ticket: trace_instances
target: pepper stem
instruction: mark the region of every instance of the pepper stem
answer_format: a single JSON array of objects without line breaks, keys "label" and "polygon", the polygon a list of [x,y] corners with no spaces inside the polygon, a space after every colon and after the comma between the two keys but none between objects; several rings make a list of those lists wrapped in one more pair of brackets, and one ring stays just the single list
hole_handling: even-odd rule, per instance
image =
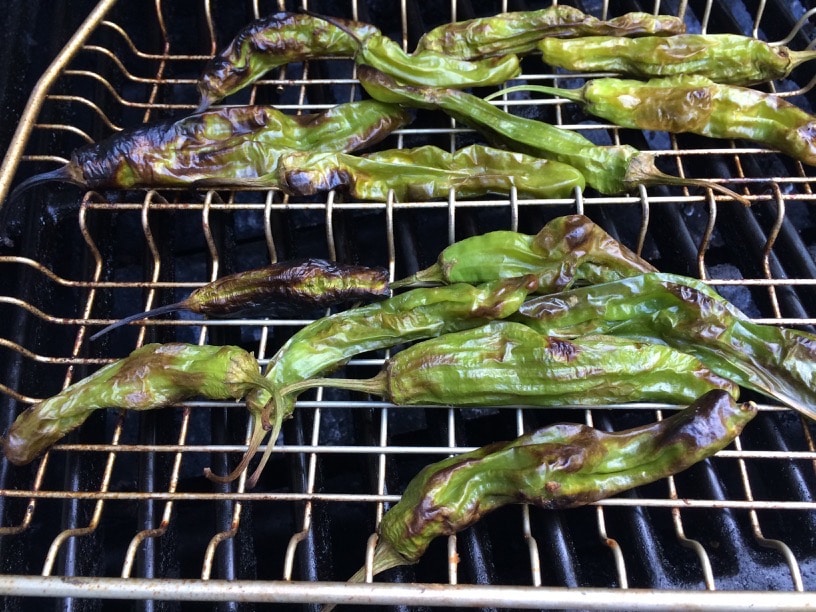
[{"label": "pepper stem", "polygon": [[437,263],[412,275],[388,284],[390,289],[401,289],[407,287],[412,287],[419,284],[430,283],[437,285],[445,283],[441,268]]},{"label": "pepper stem", "polygon": [[204,476],[211,481],[222,484],[227,484],[237,479],[247,468],[249,463],[257,452],[261,443],[266,436],[267,432],[263,427],[261,419],[257,416],[253,416],[254,421],[253,426],[253,430],[247,450],[239,463],[227,476],[215,475],[209,467],[204,469]]},{"label": "pepper stem", "polygon": [[273,391],[271,400],[264,408],[263,412],[265,416],[261,419],[262,423],[261,428],[268,432],[269,419],[267,410],[271,405],[274,409],[274,422],[272,425],[272,432],[267,443],[267,446],[257,466],[247,481],[247,488],[251,489],[255,487],[275,447],[282,425],[284,411],[281,408],[283,401],[282,395],[276,391]]},{"label": "pepper stem", "polygon": [[797,51],[789,51],[789,55],[791,62],[790,70],[792,70],[804,63],[811,60],[816,59],[816,49],[809,49],[811,50]]},{"label": "pepper stem", "polygon": [[162,306],[139,313],[134,314],[121,319],[101,329],[89,337],[89,341],[94,341],[103,335],[111,331],[134,321],[145,319],[151,317],[169,313],[186,308],[187,301],[184,300],[176,303]]},{"label": "pepper stem", "polygon": [[281,398],[291,394],[299,393],[305,390],[317,387],[329,387],[354,391],[375,395],[382,397],[387,396],[387,385],[388,379],[387,372],[383,370],[373,377],[368,379],[353,379],[331,378],[330,377],[309,379],[294,383],[282,388],[280,392]]},{"label": "pepper stem", "polygon": [[541,85],[530,85],[524,84],[505,88],[484,97],[484,100],[489,101],[505,94],[524,91],[529,92],[529,91],[549,94],[557,97],[561,97],[574,102],[585,103],[584,94],[584,87],[576,89],[569,89],[553,87]]}]

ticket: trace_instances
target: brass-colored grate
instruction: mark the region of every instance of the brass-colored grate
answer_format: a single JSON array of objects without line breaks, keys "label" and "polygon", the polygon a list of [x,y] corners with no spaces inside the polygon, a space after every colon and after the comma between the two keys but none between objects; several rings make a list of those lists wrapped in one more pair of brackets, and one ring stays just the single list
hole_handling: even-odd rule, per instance
[{"label": "brass-colored grate", "polygon": [[[489,442],[488,436],[512,437],[541,424],[568,419],[608,428],[654,419],[673,407],[650,404],[545,411],[526,409],[395,408],[387,403],[322,390],[302,400],[258,488],[247,491],[244,478],[226,488],[201,479],[204,465],[226,472],[246,448],[249,422],[238,403],[189,402],[148,415],[101,414],[30,467],[0,469],[0,545],[4,559],[0,592],[10,597],[122,598],[140,600],[389,604],[541,608],[629,609],[678,607],[796,609],[811,605],[816,584],[816,450],[813,425],[780,406],[762,404],[760,415],[736,444],[692,471],[584,509],[561,513],[525,507],[505,509],[479,527],[432,548],[415,571],[361,585],[340,584],[373,552],[375,524],[421,464]],[[386,266],[394,279],[429,263],[442,246],[465,235],[502,227],[534,232],[549,218],[572,212],[586,213],[662,269],[701,277],[732,298],[758,322],[806,327],[816,324],[816,233],[812,170],[759,147],[683,136],[635,133],[589,119],[565,100],[497,100],[509,111],[541,115],[602,142],[626,142],[655,150],[665,171],[723,182],[753,202],[750,210],[713,192],[656,187],[614,198],[587,192],[560,201],[489,197],[428,202],[355,203],[334,192],[310,199],[289,198],[276,191],[178,190],[79,193],[74,187],[43,187],[27,197],[21,238],[10,254],[0,254],[4,282],[0,303],[6,424],[23,408],[150,340],[241,344],[265,362],[307,318],[207,320],[190,317],[148,320],[94,344],[87,336],[120,316],[183,298],[190,290],[229,272],[294,256],[314,256]],[[65,162],[72,148],[139,123],[190,112],[196,107],[195,81],[205,61],[249,20],[285,7],[263,2],[195,3],[195,15],[175,3],[102,0],[36,88],[0,172],[0,202],[13,182]],[[292,65],[273,73],[227,103],[270,103],[292,112],[309,112],[361,97],[351,61],[340,59]],[[699,32],[731,31],[780,40],[799,50],[809,44],[816,21],[792,1],[783,21],[772,3],[752,2],[740,11],[712,2],[657,2],[646,10],[682,15]],[[346,0],[331,14],[371,21],[412,48],[415,26],[514,9],[508,1],[425,7],[398,0],[382,3]],[[435,113],[419,113],[415,122],[388,138],[382,148],[431,143],[453,150],[477,138],[473,132]],[[777,86],[796,103],[813,104],[811,69],[806,66]],[[535,56],[524,59],[524,79],[568,85],[574,77],[549,71]],[[356,358],[347,367],[352,376],[366,376],[384,361],[380,354]],[[480,556],[512,557],[521,571],[479,570]],[[593,2],[581,7],[601,17],[620,15],[619,3]],[[723,537],[740,539],[746,559],[728,559],[734,549]],[[652,550],[643,549],[636,528],[650,534]],[[671,562],[659,570],[649,567],[654,557]],[[755,581],[759,566],[773,578]],[[330,10],[304,1],[303,9]]]}]

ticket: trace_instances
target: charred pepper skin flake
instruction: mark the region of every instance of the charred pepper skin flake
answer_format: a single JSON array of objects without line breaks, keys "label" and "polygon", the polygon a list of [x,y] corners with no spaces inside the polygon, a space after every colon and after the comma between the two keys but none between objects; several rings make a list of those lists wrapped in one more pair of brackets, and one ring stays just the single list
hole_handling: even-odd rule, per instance
[{"label": "charred pepper skin flake", "polygon": [[225,276],[194,290],[185,300],[126,317],[102,329],[91,336],[89,340],[94,340],[106,333],[123,325],[149,317],[181,310],[185,310],[211,317],[224,317],[259,316],[267,314],[275,307],[323,308],[352,300],[366,300],[385,297],[390,293],[387,269],[339,263],[313,258],[300,261],[279,262],[260,268]]},{"label": "charred pepper skin flake", "polygon": [[191,345],[180,343],[146,345],[134,351],[127,357],[105,366],[93,374],[71,385],[56,395],[31,406],[19,415],[0,442],[5,456],[15,465],[23,465],[30,462],[82,423],[97,409],[112,408],[143,410],[158,408],[194,397],[222,400],[242,398],[259,385],[269,387],[266,379],[261,375],[258,363],[251,354],[236,346]]},{"label": "charred pepper skin flake", "polygon": [[547,407],[570,405],[599,405],[611,403],[647,401],[687,404],[712,389],[724,389],[736,399],[739,394],[738,386],[706,368],[697,358],[667,346],[602,335],[580,337],[570,340],[545,336],[521,323],[506,321],[494,321],[481,327],[450,333],[412,345],[400,351],[388,360],[380,374],[368,380],[325,378],[313,379],[282,389],[281,395],[319,386],[340,388],[378,395],[397,405],[418,405],[425,404],[467,406],[525,405]]},{"label": "charred pepper skin flake", "polygon": [[682,20],[672,16],[633,12],[605,21],[584,13],[573,7],[558,5],[538,10],[507,12],[488,17],[467,20],[442,25],[424,34],[418,43],[414,54],[430,51],[438,52],[465,59],[471,59],[511,53],[521,55],[535,52],[538,41],[546,37],[571,38],[596,35],[621,36],[668,35],[685,33],[685,26]]},{"label": "charred pepper skin flake", "polygon": [[[681,411],[659,422],[619,432],[609,433],[578,424],[555,424],[508,442],[500,442],[429,465],[410,481],[400,501],[386,512],[379,526],[379,539],[374,553],[373,570],[375,574],[395,566],[417,563],[432,540],[440,536],[454,534],[472,525],[491,511],[508,504],[525,503],[548,509],[572,508],[588,504],[677,473],[713,455],[733,441],[758,411],[753,403],[736,404],[726,391],[712,390]],[[356,583],[365,579],[365,567],[350,579]]]},{"label": "charred pepper skin flake", "polygon": [[710,369],[742,386],[777,400],[811,418],[816,420],[816,336],[789,328],[755,323],[704,283],[695,279],[664,273],[651,273],[603,284],[578,288],[564,292],[532,298],[521,307],[515,320],[522,322],[545,334],[572,338],[583,335],[600,333],[640,340],[662,342],[695,356]]},{"label": "charred pepper skin flake", "polygon": [[545,64],[577,72],[617,72],[635,77],[646,78],[684,74],[697,74],[722,84],[749,85],[784,78],[796,67],[816,57],[816,51],[793,51],[784,46],[775,46],[754,38],[735,34],[682,34],[677,36],[632,38],[604,36],[593,36],[570,40],[550,38],[539,41],[538,46]]}]

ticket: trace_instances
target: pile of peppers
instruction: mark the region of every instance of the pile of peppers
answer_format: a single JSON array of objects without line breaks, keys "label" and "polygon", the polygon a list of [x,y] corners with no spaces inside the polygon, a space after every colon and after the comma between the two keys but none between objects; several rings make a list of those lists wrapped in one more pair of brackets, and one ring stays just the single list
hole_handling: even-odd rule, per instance
[{"label": "pile of peppers", "polygon": [[[361,299],[374,301],[317,319],[294,334],[272,358],[263,373],[254,357],[239,347],[149,344],[25,410],[0,440],[5,457],[17,466],[33,461],[100,408],[151,410],[193,397],[244,400],[254,427],[246,453],[228,475],[204,472],[213,482],[231,482],[246,471],[265,438],[268,447],[247,482],[256,486],[286,418],[292,416],[298,395],[315,386],[331,386],[380,396],[397,405],[603,405],[613,402],[659,401],[686,406],[663,421],[613,434],[577,424],[558,424],[426,466],[406,487],[402,500],[387,511],[379,525],[373,572],[418,561],[433,538],[459,532],[502,504],[527,503],[546,508],[573,508],[672,475],[728,446],[758,412],[754,402],[738,403],[740,388],[750,389],[816,419],[816,337],[796,330],[755,324],[705,284],[694,279],[661,273],[581,214],[552,219],[536,236],[506,230],[469,238],[448,246],[432,266],[389,284],[383,271],[313,260],[280,264],[223,279],[194,292],[187,300],[129,317],[100,330],[91,339],[143,318],[185,309],[208,316],[261,315],[271,302],[294,301],[323,307]],[[595,78],[576,91],[528,85],[499,91],[541,91],[581,103],[594,114],[625,127],[695,133],[714,138],[743,138],[771,146],[805,163],[816,164],[816,119],[787,102],[747,86],[785,76],[816,52],[796,52],[739,35],[687,35],[680,19],[635,13],[603,22],[569,7],[557,6],[444,25],[426,34],[409,54],[370,24],[307,13],[279,13],[249,24],[206,68],[199,82],[200,104],[196,114],[178,120],[136,128],[75,151],[67,165],[21,183],[11,198],[43,181],[66,181],[88,188],[192,187],[271,188],[302,196],[337,188],[360,200],[424,200],[446,197],[452,189],[464,197],[515,192],[525,198],[562,198],[588,186],[602,193],[618,193],[654,183],[704,186],[742,199],[720,184],[665,175],[654,166],[652,156],[625,145],[601,147],[572,132],[509,114],[463,89],[500,85],[519,75],[519,56],[538,52],[547,64],[579,72],[611,71],[649,80]],[[271,107],[209,107],[285,63],[334,56],[353,57],[362,86],[374,100],[352,102],[315,115],[291,117]],[[441,110],[480,131],[495,147],[478,144],[453,152],[427,147],[357,153],[411,122],[409,107]],[[402,346],[372,380],[351,380],[329,376],[355,355]]]}]

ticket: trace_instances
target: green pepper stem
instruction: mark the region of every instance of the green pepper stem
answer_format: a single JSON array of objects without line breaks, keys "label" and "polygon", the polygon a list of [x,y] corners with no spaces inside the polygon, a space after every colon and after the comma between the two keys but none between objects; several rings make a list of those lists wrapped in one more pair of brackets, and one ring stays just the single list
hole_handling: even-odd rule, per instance
[{"label": "green pepper stem", "polygon": [[135,321],[144,319],[155,316],[166,314],[187,308],[187,301],[185,300],[176,303],[165,305],[152,309],[125,317],[101,329],[89,337],[89,341],[94,341],[100,337],[115,329]]},{"label": "green pepper stem", "polygon": [[261,419],[254,415],[253,431],[246,451],[238,465],[226,476],[215,475],[209,467],[204,469],[204,476],[209,480],[217,483],[224,484],[230,483],[237,479],[247,468],[249,463],[257,452],[261,443],[266,436],[267,432],[262,425]]},{"label": "green pepper stem", "polygon": [[405,278],[393,282],[389,284],[389,289],[401,289],[407,287],[413,287],[418,285],[429,286],[428,283],[435,285],[445,284],[444,276],[438,263],[433,265]]},{"label": "green pepper stem", "polygon": [[368,379],[347,379],[326,377],[309,379],[290,384],[282,389],[280,393],[282,397],[292,394],[299,393],[305,390],[317,387],[329,387],[354,391],[375,395],[383,397],[387,394],[387,372],[383,370],[373,377]]},{"label": "green pepper stem", "polygon": [[585,103],[584,92],[584,87],[576,89],[569,89],[553,87],[541,85],[519,85],[502,89],[486,96],[484,100],[489,101],[497,98],[505,94],[520,92],[538,92],[564,98],[568,100],[581,103]]},{"label": "green pepper stem", "polygon": [[790,70],[792,70],[804,63],[811,60],[816,59],[816,48],[811,50],[799,51],[789,51],[789,55],[791,62]]}]

